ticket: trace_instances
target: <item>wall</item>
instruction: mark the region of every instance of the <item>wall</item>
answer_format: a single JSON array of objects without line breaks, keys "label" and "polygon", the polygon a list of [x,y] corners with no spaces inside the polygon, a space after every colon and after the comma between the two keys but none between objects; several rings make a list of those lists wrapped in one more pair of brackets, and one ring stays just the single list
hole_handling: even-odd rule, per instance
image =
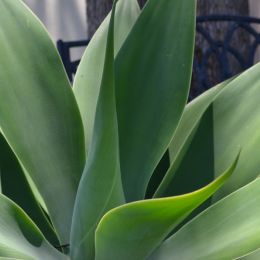
[{"label": "wall", "polygon": [[[250,16],[257,17],[259,18],[260,16],[260,1],[258,0],[249,0],[250,14]],[[258,46],[257,52],[255,58],[255,62],[259,62],[260,60],[260,49]],[[255,28],[258,31],[256,32],[260,32],[260,25],[256,25]]]},{"label": "wall", "polygon": [[65,41],[72,40],[85,39],[87,34],[86,17],[86,11],[85,0],[24,0],[25,3],[32,9],[45,25],[50,33],[55,43],[58,39],[67,40]]},{"label": "wall", "polygon": [[260,17],[260,1],[258,0],[249,0],[250,8],[250,14],[251,16]]}]

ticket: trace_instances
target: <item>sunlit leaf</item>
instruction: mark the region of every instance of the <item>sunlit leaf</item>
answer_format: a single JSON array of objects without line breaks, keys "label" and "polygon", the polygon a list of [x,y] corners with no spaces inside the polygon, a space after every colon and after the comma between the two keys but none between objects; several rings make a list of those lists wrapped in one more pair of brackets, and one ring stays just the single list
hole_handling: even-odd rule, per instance
[{"label": "sunlit leaf", "polygon": [[213,194],[219,188],[223,185],[235,169],[238,157],[229,169],[222,175],[212,183],[205,187],[192,193],[179,196],[134,202],[118,207],[108,212],[101,220],[96,231],[96,260],[129,259],[146,259],[153,251],[166,237],[173,228],[175,227],[199,205]]},{"label": "sunlit leaf", "polygon": [[260,179],[258,179],[228,196],[211,207],[206,210],[193,220],[187,224],[175,234],[164,242],[155,252],[150,259],[159,260],[204,260],[235,259],[253,251],[260,247],[260,195],[259,191],[260,187]]}]

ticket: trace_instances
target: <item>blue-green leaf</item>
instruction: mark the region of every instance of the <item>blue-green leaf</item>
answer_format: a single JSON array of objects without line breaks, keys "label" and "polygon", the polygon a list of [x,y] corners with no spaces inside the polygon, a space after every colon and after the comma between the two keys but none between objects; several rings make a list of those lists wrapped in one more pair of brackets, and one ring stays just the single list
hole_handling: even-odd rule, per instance
[{"label": "blue-green leaf", "polygon": [[153,251],[166,237],[173,228],[174,228],[198,206],[220,188],[234,171],[237,163],[237,158],[229,169],[220,177],[205,187],[192,193],[179,196],[133,202],[116,208],[111,210],[101,219],[96,232],[96,260],[133,259],[146,259]]},{"label": "blue-green leaf", "polygon": [[[91,40],[82,58],[76,74],[73,86],[74,93],[78,103],[84,125],[86,149],[88,152],[93,132],[94,122],[97,103],[101,83],[105,57],[107,33],[109,24],[110,14],[109,14],[98,29]],[[124,41],[140,13],[140,9],[137,0],[120,0],[116,6],[115,23],[114,55],[117,55]]]},{"label": "blue-green leaf", "polygon": [[22,166],[31,177],[39,190],[46,204],[53,223],[60,237],[62,243],[67,244],[69,240],[70,229],[73,209],[77,188],[85,163],[84,133],[79,111],[70,85],[56,49],[43,26],[27,7],[19,0],[0,0],[0,7],[0,117],[0,129]]},{"label": "blue-green leaf", "polygon": [[[190,192],[204,186],[214,179],[214,169],[213,122],[213,110],[212,103],[221,92],[232,80],[227,80],[206,92],[186,106],[182,118],[169,147],[170,162],[170,166],[166,174],[155,193],[154,197],[179,195],[185,193]],[[200,149],[199,154],[197,151],[198,145]]]},{"label": "blue-green leaf", "polygon": [[235,259],[256,250],[260,247],[260,192],[260,179],[258,179],[233,193],[206,210],[186,225],[175,234],[164,242],[154,253],[150,259],[159,260],[204,260]]},{"label": "blue-green leaf", "polygon": [[76,260],[79,259],[95,259],[94,236],[96,227],[102,216],[109,210],[123,203],[124,197],[121,180],[119,155],[118,130],[115,97],[114,74],[114,16],[116,5],[116,0],[113,6],[108,34],[107,43],[106,55],[102,80],[95,118],[93,137],[85,169],[78,190],[74,212],[71,239],[71,258]]},{"label": "blue-green leaf", "polygon": [[[195,183],[199,184],[202,183],[213,175],[216,176],[228,166],[229,162],[236,154],[238,149],[242,149],[238,167],[228,183],[225,184],[213,197],[213,203],[250,182],[256,178],[259,174],[259,160],[257,155],[260,148],[260,133],[258,130],[260,127],[260,110],[258,98],[260,94],[260,81],[259,77],[260,69],[260,64],[258,64],[231,80],[221,91],[221,85],[214,90],[211,90],[198,98],[185,108],[184,114],[173,140],[170,151],[172,160],[178,159],[181,146],[185,141],[185,137],[195,128],[201,130],[192,137],[197,137],[192,144],[190,143],[185,153],[178,168],[173,170],[168,174],[167,187],[160,195],[166,195],[175,194],[173,189],[182,187],[185,189],[189,184],[192,178],[196,179]],[[195,172],[196,176],[191,178],[188,166],[195,168],[194,164],[204,168],[206,158],[211,153],[211,171],[207,171],[211,176],[200,176],[200,172]],[[202,116],[211,113],[212,117],[210,121],[200,120]],[[204,138],[206,133],[211,135],[210,139]],[[211,96],[212,91],[220,92],[216,95]],[[211,106],[205,105],[205,101],[210,101]],[[198,114],[196,111],[199,107],[203,108]],[[194,126],[194,120],[198,122]],[[211,100],[210,96],[214,97]]]},{"label": "blue-green leaf", "polygon": [[145,193],[150,177],[167,148],[180,119],[187,100],[191,75],[194,40],[196,0],[149,0],[145,6],[133,28],[119,52],[116,61],[116,92],[120,145],[120,156],[123,185],[127,201],[131,201],[144,198]]},{"label": "blue-green leaf", "polygon": [[48,243],[40,231],[24,212],[16,204],[6,197],[0,193],[0,210],[1,214],[0,223],[0,257],[3,257],[5,259],[12,258],[16,258],[26,260],[41,260],[45,259],[52,260],[65,260],[69,258],[62,254]]},{"label": "blue-green leaf", "polygon": [[58,242],[57,236],[50,223],[34,195],[23,171],[17,159],[8,144],[0,132],[0,162],[1,182],[2,194],[3,194],[13,201],[23,209],[37,225],[40,230],[42,231],[45,236],[51,243],[55,245],[59,245],[59,240]]}]

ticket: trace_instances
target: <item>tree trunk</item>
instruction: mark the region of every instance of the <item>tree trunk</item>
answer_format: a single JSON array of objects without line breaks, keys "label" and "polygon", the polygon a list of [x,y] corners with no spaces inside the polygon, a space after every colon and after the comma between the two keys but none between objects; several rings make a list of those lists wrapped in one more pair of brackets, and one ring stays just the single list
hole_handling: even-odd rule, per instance
[{"label": "tree trunk", "polygon": [[88,30],[88,34],[89,38],[91,38],[105,17],[111,9],[113,1],[114,0],[86,0],[87,4],[87,16]]},{"label": "tree trunk", "polygon": [[[200,16],[216,14],[240,15],[247,16],[249,15],[249,7],[248,0],[236,0],[235,2],[232,0],[198,0],[198,6],[197,15]],[[212,39],[217,40],[223,40],[227,35],[227,29],[231,22],[206,22],[208,23],[203,23],[202,28],[209,33]],[[230,43],[230,46],[234,47],[245,59],[247,55],[247,48],[250,38],[247,32],[239,28],[234,34]],[[220,81],[220,66],[221,66],[213,54],[208,60],[207,72],[208,76],[208,82],[213,85],[214,85]],[[196,37],[195,56],[197,61],[200,62],[201,57],[207,52],[209,45],[205,38],[201,36],[201,34],[197,33]],[[228,57],[229,64],[229,68],[233,71],[229,71],[229,73],[234,75],[242,70],[241,66],[235,58],[231,54]],[[202,87],[198,85],[198,75],[193,75],[193,79],[192,84],[193,88],[198,89]]]}]

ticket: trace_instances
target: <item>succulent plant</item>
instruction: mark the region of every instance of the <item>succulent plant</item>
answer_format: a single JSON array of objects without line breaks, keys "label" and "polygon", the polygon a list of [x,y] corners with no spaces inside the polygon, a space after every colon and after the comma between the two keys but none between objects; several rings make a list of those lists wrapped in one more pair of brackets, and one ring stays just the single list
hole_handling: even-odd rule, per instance
[{"label": "succulent plant", "polygon": [[[56,49],[43,25],[21,0],[0,0],[0,163],[1,183],[0,206],[0,259],[36,259],[109,260],[146,259],[157,260],[232,259],[239,258],[258,259],[260,244],[260,189],[258,152],[260,148],[260,110],[258,98],[260,94],[260,65],[256,65],[247,71],[214,87],[193,101],[187,104],[191,78],[195,30],[196,0],[149,0],[141,12],[136,0],[115,0],[111,12],[101,25],[87,47],[78,69],[72,86],[67,77]],[[169,154],[170,164],[166,172],[154,171],[167,150]]]}]

